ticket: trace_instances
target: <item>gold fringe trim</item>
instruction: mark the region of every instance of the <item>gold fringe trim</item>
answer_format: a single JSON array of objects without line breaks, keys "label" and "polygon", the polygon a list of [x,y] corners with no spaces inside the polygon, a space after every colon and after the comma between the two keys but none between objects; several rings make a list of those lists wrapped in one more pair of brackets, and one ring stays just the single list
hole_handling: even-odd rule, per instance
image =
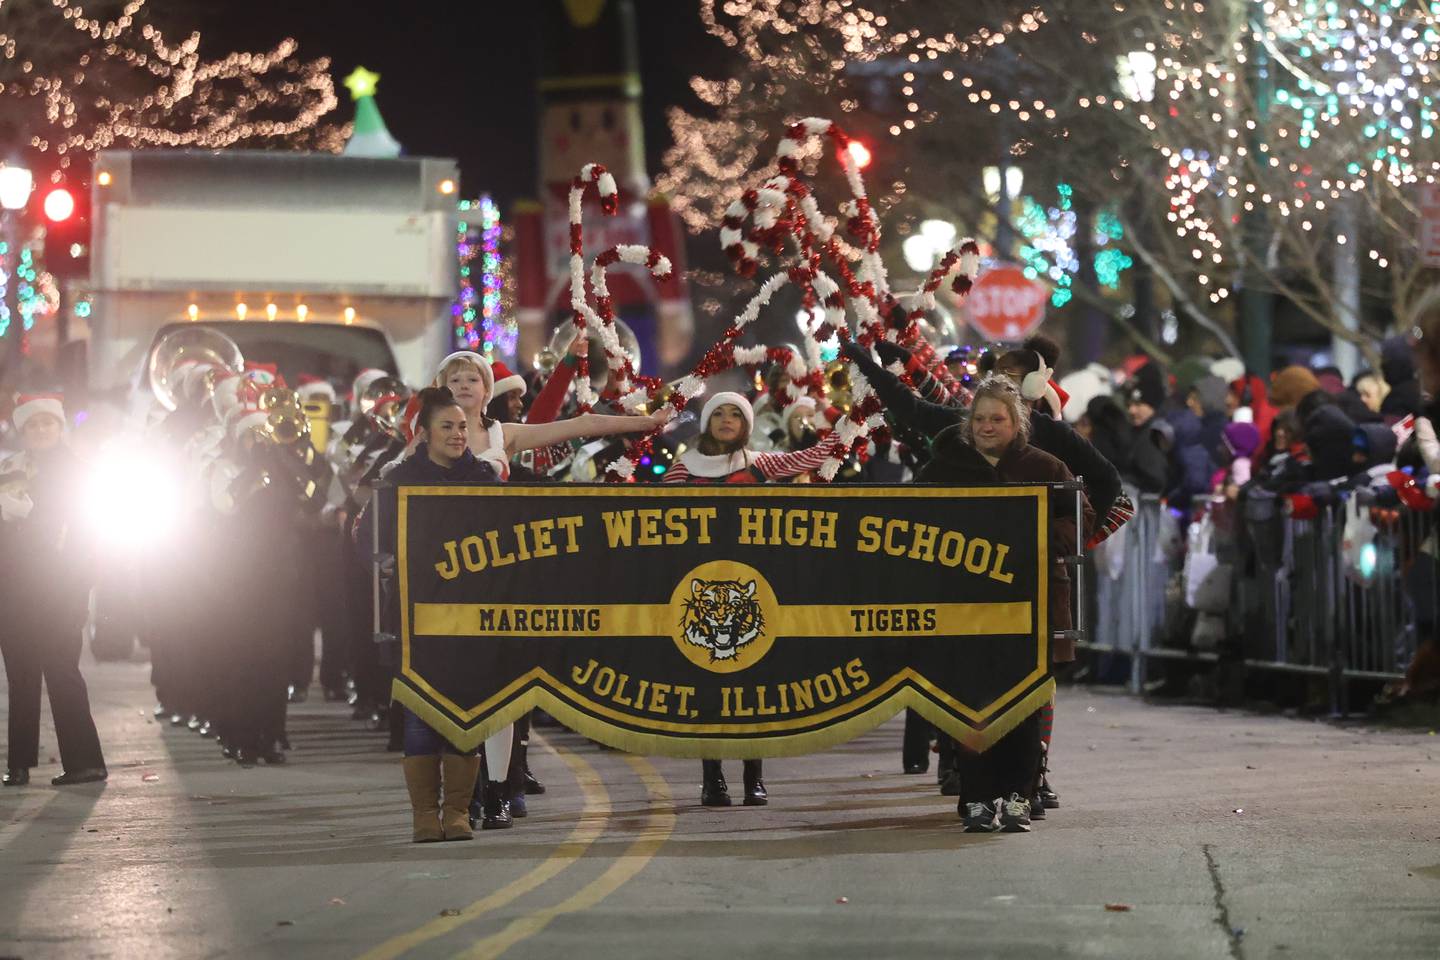
[{"label": "gold fringe trim", "polygon": [[1054,678],[1047,678],[1042,684],[977,730],[908,685],[849,718],[818,729],[796,734],[743,739],[723,738],[699,738],[645,733],[619,727],[580,710],[542,686],[531,689],[472,727],[464,728],[399,678],[393,682],[392,696],[436,730],[462,752],[479,747],[487,737],[538,707],[581,735],[617,749],[638,755],[707,759],[754,759],[804,755],[819,752],[849,742],[880,725],[910,706],[942,731],[978,753],[986,750],[1051,700],[1055,691]]}]

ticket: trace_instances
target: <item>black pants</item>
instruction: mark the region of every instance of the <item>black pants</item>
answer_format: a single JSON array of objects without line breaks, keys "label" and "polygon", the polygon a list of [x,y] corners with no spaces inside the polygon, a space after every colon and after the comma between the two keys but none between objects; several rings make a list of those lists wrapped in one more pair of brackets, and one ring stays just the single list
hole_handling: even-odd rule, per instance
[{"label": "black pants", "polygon": [[1015,794],[1028,801],[1033,795],[1038,783],[1041,757],[1040,734],[1040,714],[1033,713],[986,751],[978,754],[963,747],[956,749],[956,760],[961,786],[960,803],[989,802]]},{"label": "black pants", "polygon": [[38,765],[42,679],[49,696],[62,765],[66,772],[105,767],[105,762],[91,713],[87,688],[79,667],[82,644],[80,629],[32,628],[28,625],[19,629],[9,628],[0,640],[8,681],[8,769],[26,769]]}]

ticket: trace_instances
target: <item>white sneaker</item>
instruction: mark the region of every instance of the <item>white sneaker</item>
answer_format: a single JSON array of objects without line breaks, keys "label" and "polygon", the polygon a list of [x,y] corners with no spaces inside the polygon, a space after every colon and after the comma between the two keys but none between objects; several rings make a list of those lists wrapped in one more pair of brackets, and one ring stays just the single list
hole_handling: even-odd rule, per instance
[{"label": "white sneaker", "polygon": [[978,802],[965,803],[961,805],[960,812],[964,822],[964,832],[971,833],[985,833],[997,831],[1000,825],[997,819],[997,801],[993,804]]},{"label": "white sneaker", "polygon": [[1016,793],[1012,793],[1009,798],[1002,801],[999,805],[999,815],[1000,829],[1004,832],[1029,832],[1031,828],[1030,809],[1030,802]]}]

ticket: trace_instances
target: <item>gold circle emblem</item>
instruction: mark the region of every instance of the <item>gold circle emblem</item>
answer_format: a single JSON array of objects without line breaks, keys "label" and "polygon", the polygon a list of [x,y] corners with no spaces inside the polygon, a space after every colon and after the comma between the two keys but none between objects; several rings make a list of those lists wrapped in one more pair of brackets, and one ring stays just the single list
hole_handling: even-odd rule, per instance
[{"label": "gold circle emblem", "polygon": [[746,564],[725,560],[716,560],[699,565],[683,575],[669,599],[675,626],[672,636],[680,652],[692,663],[714,673],[732,673],[746,669],[764,657],[774,642],[773,627],[780,606],[773,590],[759,571]]}]

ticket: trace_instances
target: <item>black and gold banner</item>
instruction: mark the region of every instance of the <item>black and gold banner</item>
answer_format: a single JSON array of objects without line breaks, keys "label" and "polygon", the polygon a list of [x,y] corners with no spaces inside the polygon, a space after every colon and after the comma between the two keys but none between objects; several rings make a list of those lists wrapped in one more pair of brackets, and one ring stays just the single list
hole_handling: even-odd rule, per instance
[{"label": "black and gold banner", "polygon": [[852,739],[909,706],[974,748],[984,749],[1049,699],[1053,689],[1048,667],[1048,491],[1044,486],[952,487],[507,485],[399,487],[396,502],[402,668],[395,696],[465,750],[536,705],[587,737],[636,753],[709,758],[767,757],[810,752]]}]

